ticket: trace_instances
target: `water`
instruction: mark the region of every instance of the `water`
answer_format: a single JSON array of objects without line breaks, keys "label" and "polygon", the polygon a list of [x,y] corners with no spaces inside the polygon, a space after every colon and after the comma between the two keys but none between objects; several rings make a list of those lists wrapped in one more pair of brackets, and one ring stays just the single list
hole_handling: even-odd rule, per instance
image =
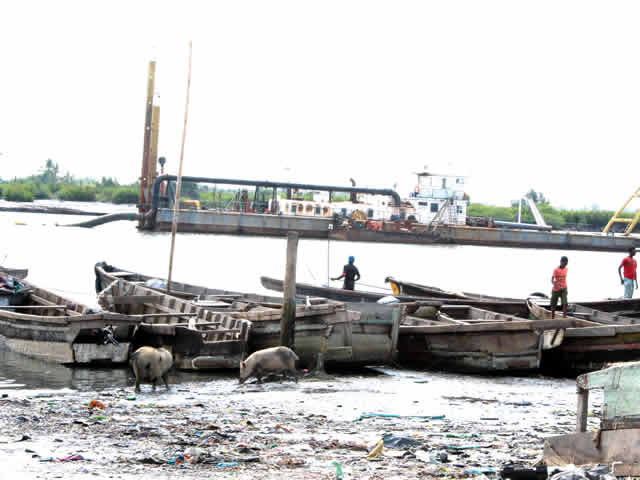
[{"label": "water", "polygon": [[[457,291],[468,291],[508,297],[523,297],[534,291],[548,292],[551,274],[563,253],[569,256],[569,299],[592,300],[622,296],[616,269],[623,255],[619,253],[521,249],[490,247],[435,245],[409,245],[345,242],[302,239],[299,244],[297,278],[301,283],[326,284],[328,275],[337,277],[349,255],[354,255],[362,277],[362,290],[372,290],[374,286],[385,288],[384,278],[388,276]],[[116,222],[91,229],[55,226],[78,222],[89,217],[5,212],[0,212],[0,229],[3,238],[0,247],[0,263],[17,268],[29,268],[29,281],[77,301],[96,307],[93,266],[97,261],[104,261],[122,268],[163,278],[167,276],[170,234],[163,232],[139,232],[133,222]],[[286,238],[279,238],[181,233],[177,236],[173,272],[175,280],[216,288],[270,294],[260,283],[260,275],[283,278],[285,267]],[[86,371],[44,364],[0,350],[0,376],[12,379],[28,388],[100,388],[105,385],[131,385],[131,379],[126,371]],[[74,203],[72,207],[107,212],[103,205]],[[176,382],[198,380],[180,375],[175,378]],[[340,282],[332,282],[332,286],[340,286]],[[111,206],[109,212],[120,210]]]}]

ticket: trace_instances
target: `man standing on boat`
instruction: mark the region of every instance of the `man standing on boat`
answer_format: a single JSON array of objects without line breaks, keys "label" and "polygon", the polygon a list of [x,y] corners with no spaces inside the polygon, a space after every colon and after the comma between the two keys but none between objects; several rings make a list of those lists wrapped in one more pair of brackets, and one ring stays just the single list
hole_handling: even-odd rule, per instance
[{"label": "man standing on boat", "polygon": [[562,302],[563,317],[567,318],[567,311],[568,293],[566,279],[568,271],[567,264],[568,266],[568,259],[565,255],[561,257],[560,265],[554,269],[551,280],[553,285],[551,297],[551,318],[554,319],[558,299],[560,298]]},{"label": "man standing on boat", "polygon": [[357,268],[354,264],[355,259],[353,256],[349,256],[348,260],[348,264],[344,265],[342,274],[338,277],[332,278],[332,280],[338,280],[344,277],[343,289],[348,290],[355,290],[355,281],[359,280],[360,276],[359,272]]},{"label": "man standing on boat", "polygon": [[[621,282],[624,287],[624,299],[631,299],[633,296],[633,287],[635,281],[635,288],[638,289],[637,274],[636,275],[637,267],[637,262],[634,258],[636,251],[635,247],[629,248],[629,255],[623,259],[619,267],[618,271]],[[625,277],[623,279],[622,269]]]}]

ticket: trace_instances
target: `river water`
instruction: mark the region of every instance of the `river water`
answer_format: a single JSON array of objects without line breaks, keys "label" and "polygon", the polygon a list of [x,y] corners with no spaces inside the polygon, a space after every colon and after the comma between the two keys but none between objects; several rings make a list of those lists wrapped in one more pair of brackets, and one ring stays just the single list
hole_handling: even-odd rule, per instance
[{"label": "river water", "polygon": [[[523,297],[532,292],[549,290],[551,274],[561,255],[569,255],[569,299],[594,300],[618,296],[622,293],[616,271],[622,256],[618,253],[586,252],[465,246],[376,244],[319,240],[301,240],[299,244],[297,281],[326,285],[328,275],[337,276],[349,255],[354,255],[362,276],[360,289],[367,290],[385,287],[384,278],[389,276],[457,291],[466,291],[512,297]],[[93,266],[97,261],[105,261],[121,268],[161,277],[167,277],[170,234],[162,232],[139,232],[133,222],[116,222],[91,229],[59,226],[85,220],[82,216],[0,212],[0,263],[10,267],[29,268],[29,281],[74,300],[96,306]],[[173,276],[175,280],[212,287],[259,293],[270,293],[260,285],[260,275],[284,278],[286,239],[279,238],[181,233],[176,238]],[[13,354],[0,346],[0,376],[6,379],[0,388],[35,388],[58,388],[97,389],[131,384],[130,372],[71,369],[45,364]],[[66,202],[61,205],[93,211],[112,211],[133,210],[132,206],[124,207]],[[178,373],[173,382],[206,380],[211,378]]]}]

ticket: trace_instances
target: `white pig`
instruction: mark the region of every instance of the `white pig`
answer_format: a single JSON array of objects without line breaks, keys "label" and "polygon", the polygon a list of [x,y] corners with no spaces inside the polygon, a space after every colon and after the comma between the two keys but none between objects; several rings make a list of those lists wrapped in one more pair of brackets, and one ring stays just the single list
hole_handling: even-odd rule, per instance
[{"label": "white pig", "polygon": [[257,378],[258,383],[262,383],[261,377],[265,374],[270,373],[283,373],[284,378],[288,372],[294,376],[296,383],[298,382],[298,374],[295,367],[295,362],[300,359],[291,349],[282,346],[264,349],[255,352],[240,364],[240,370],[239,383],[244,383],[248,378],[253,376]]},{"label": "white pig", "polygon": [[155,392],[156,382],[161,378],[164,382],[167,389],[169,391],[168,380],[168,373],[173,364],[173,359],[171,354],[167,349],[144,346],[136,350],[131,356],[130,362],[136,378],[135,392],[140,392],[140,382],[143,381],[152,383]]}]

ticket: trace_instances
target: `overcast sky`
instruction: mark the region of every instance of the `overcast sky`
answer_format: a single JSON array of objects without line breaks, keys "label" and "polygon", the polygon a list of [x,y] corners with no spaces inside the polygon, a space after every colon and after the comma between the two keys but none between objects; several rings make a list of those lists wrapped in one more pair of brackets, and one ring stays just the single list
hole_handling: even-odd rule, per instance
[{"label": "overcast sky", "polygon": [[75,176],[111,176],[128,183],[140,176],[148,59],[157,59],[157,91],[161,108],[160,153],[168,158],[168,171],[177,172],[185,99],[188,40],[193,39],[193,75],[184,175],[281,180],[348,185],[351,176],[362,186],[413,189],[413,173],[426,166],[468,176],[467,190],[473,200],[502,205],[533,188],[544,193],[556,206],[617,208],[640,184],[637,165],[640,154],[640,2],[544,1],[265,1],[214,2],[4,2],[0,22],[0,178],[32,174],[50,157]]}]

